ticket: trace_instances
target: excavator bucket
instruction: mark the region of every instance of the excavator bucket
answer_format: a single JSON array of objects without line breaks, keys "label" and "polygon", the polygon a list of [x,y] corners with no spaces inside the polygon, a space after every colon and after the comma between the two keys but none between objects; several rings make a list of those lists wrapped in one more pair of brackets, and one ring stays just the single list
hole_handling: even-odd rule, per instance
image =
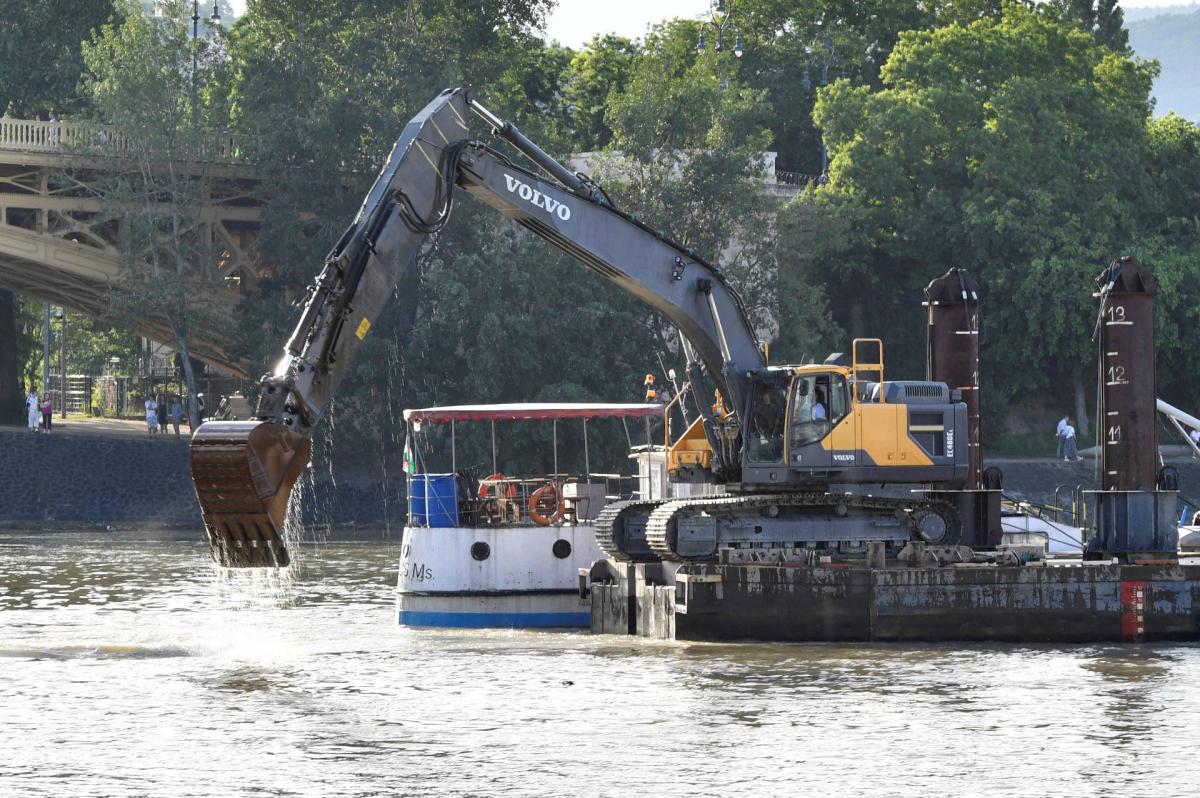
[{"label": "excavator bucket", "polygon": [[214,560],[225,567],[285,567],[291,561],[282,536],[289,498],[293,485],[310,460],[311,442],[277,423],[260,421],[209,421],[197,428],[191,440],[190,453],[192,476]]}]

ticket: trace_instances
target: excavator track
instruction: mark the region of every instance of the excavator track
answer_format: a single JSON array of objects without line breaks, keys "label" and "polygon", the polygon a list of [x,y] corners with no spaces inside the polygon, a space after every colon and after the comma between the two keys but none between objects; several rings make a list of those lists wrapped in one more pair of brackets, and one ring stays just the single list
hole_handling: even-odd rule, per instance
[{"label": "excavator track", "polygon": [[[710,559],[685,557],[677,554],[675,534],[678,519],[685,514],[691,515],[702,512],[717,514],[756,512],[770,507],[815,510],[826,508],[832,513],[842,514],[850,510],[863,510],[876,511],[878,515],[901,515],[915,518],[925,514],[935,514],[944,523],[947,538],[956,533],[961,527],[957,512],[953,506],[946,502],[904,499],[848,494],[832,494],[820,492],[800,492],[802,493],[702,497],[674,500],[659,504],[651,514],[646,526],[646,535],[650,548],[664,561],[681,562],[691,559]],[[802,545],[813,541],[796,541]]]},{"label": "excavator track", "polygon": [[635,499],[609,503],[595,519],[595,534],[597,543],[602,552],[610,559],[619,562],[652,562],[658,558],[651,556],[631,555],[622,548],[624,533],[620,521],[640,511],[649,511],[663,502],[659,501],[648,501]]}]

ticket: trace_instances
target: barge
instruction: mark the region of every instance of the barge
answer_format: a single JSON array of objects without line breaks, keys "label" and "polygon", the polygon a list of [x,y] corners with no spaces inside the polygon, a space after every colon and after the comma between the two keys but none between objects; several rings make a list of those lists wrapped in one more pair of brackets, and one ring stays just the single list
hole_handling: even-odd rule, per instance
[{"label": "barge", "polygon": [[[866,542],[865,550],[848,553],[833,545],[780,547],[751,543],[721,547],[713,557],[636,562],[602,561],[581,572],[581,591],[592,603],[592,632],[682,640],[1120,642],[1200,640],[1200,560],[1195,526],[1181,526],[1190,516],[1176,470],[1159,459],[1155,412],[1169,406],[1157,399],[1154,366],[1154,275],[1130,258],[1112,263],[1097,279],[1098,411],[1096,490],[1086,492],[1090,528],[1050,524],[1003,509],[1003,475],[995,468],[982,468],[979,428],[979,294],[964,272],[955,269],[926,288],[929,323],[929,379],[946,383],[964,399],[970,421],[970,475],[966,489],[940,495],[954,502],[963,520],[961,537],[932,544],[914,539],[898,550],[886,540]],[[1175,410],[1170,421],[1191,424],[1195,418]],[[1065,555],[1063,545],[1080,549]],[[703,529],[704,517],[691,525]]]}]

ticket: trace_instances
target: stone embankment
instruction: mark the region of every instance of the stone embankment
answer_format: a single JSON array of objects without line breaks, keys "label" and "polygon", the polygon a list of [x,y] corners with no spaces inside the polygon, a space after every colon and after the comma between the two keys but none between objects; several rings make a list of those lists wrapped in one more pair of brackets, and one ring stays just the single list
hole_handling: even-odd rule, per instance
[{"label": "stone embankment", "polygon": [[[1068,501],[1071,491],[1083,492],[1095,490],[1097,484],[1096,471],[1097,467],[1094,458],[1086,458],[1081,462],[1066,462],[1053,458],[984,458],[985,465],[994,465],[1000,468],[1004,475],[1004,495],[1045,505],[1054,504],[1056,489],[1064,503]],[[1189,459],[1176,458],[1167,460],[1166,465],[1176,468],[1179,478],[1181,495],[1190,498],[1200,500],[1200,464]]]},{"label": "stone embankment", "polygon": [[[191,482],[186,439],[55,435],[45,436],[8,428],[0,431],[0,525],[43,528],[87,526],[199,526],[200,516]],[[405,509],[402,482],[396,480],[344,479],[320,466],[305,474],[300,483],[305,524],[394,526],[403,524]],[[1095,488],[1093,459],[1071,464],[1050,458],[998,458],[985,461],[1004,470],[1004,495],[1045,505],[1054,504],[1056,487],[1065,504],[1072,489],[1087,491]],[[1182,495],[1200,499],[1200,464],[1181,458],[1167,463],[1178,469]]]},{"label": "stone embankment", "polygon": [[[92,437],[79,435],[42,435],[19,430],[0,429],[0,525],[43,528],[87,526],[200,525],[200,514],[191,482],[186,439]],[[404,513],[403,484],[333,480],[327,474],[303,479],[302,504],[306,523],[381,525],[402,523]]]}]

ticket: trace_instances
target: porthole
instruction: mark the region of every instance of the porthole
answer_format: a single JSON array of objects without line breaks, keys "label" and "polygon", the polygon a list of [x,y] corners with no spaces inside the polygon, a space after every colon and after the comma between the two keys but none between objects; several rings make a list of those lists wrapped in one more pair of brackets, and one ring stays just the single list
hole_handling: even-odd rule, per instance
[{"label": "porthole", "polygon": [[483,561],[489,558],[490,554],[490,547],[488,543],[482,541],[478,541],[473,543],[470,550],[471,556],[478,561]]},{"label": "porthole", "polygon": [[559,559],[565,559],[571,555],[572,549],[570,542],[564,539],[557,539],[552,547],[552,551],[555,557]]}]

